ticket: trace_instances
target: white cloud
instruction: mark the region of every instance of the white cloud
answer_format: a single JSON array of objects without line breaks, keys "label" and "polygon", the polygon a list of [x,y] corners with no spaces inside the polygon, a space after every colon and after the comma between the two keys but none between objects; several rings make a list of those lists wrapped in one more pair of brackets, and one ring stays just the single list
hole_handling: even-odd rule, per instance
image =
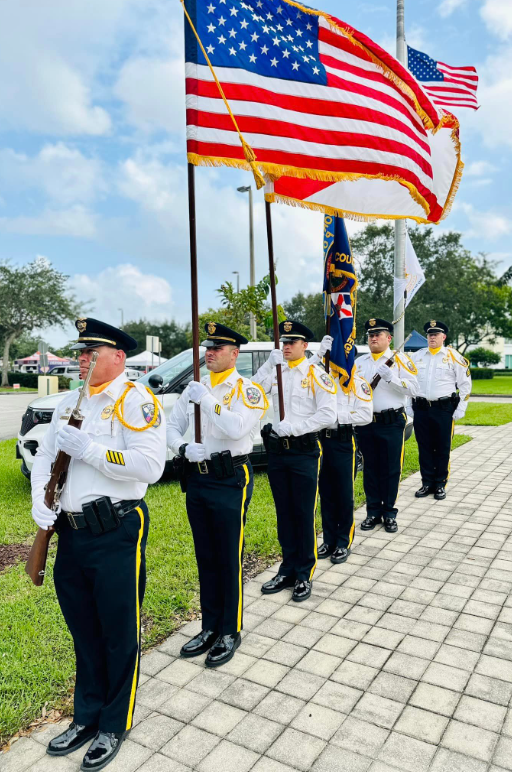
[{"label": "white cloud", "polygon": [[457,9],[467,4],[467,0],[442,0],[437,9],[438,12],[441,17],[446,18],[450,16]]},{"label": "white cloud", "polygon": [[476,177],[480,177],[487,174],[497,171],[497,167],[490,163],[484,160],[478,161],[473,161],[465,165],[464,172],[464,176]]},{"label": "white cloud", "polygon": [[478,68],[479,79],[478,100],[481,107],[477,112],[467,110],[468,115],[461,113],[461,125],[466,129],[472,130],[476,129],[480,132],[484,145],[494,150],[501,145],[512,146],[512,135],[510,128],[512,121],[512,48],[508,46],[503,46],[487,58],[484,64]]},{"label": "white cloud", "polygon": [[480,14],[490,32],[494,34],[502,40],[507,40],[512,34],[512,3],[508,0],[485,0],[480,10]]},{"label": "white cloud", "polygon": [[87,158],[78,150],[59,142],[53,145],[46,144],[37,155],[31,157],[7,148],[0,151],[0,183],[3,190],[16,192],[34,188],[39,189],[54,202],[65,205],[77,202],[86,203],[91,201],[106,188],[102,172],[102,164],[96,159]]},{"label": "white cloud", "polygon": [[467,239],[473,237],[493,241],[497,240],[512,233],[512,223],[510,217],[506,216],[494,211],[478,211],[473,204],[462,202],[458,204],[454,204],[454,211],[462,211],[467,216],[470,225],[469,229],[464,229],[464,235]]},{"label": "white cloud", "polygon": [[37,215],[31,216],[23,215],[12,217],[0,217],[0,232],[27,235],[60,236],[70,236],[91,239],[97,235],[97,218],[92,212],[82,205],[76,205],[66,209],[46,209]]}]

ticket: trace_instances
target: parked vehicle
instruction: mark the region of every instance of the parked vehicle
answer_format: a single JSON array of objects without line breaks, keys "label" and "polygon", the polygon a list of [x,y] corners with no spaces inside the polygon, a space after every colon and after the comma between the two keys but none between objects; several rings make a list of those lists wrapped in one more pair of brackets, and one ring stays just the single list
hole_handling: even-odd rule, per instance
[{"label": "parked vehicle", "polygon": [[[192,349],[188,349],[163,363],[149,373],[139,378],[139,382],[147,386],[158,396],[164,407],[164,412],[168,415],[179,397],[193,377],[193,362]],[[22,423],[16,448],[16,456],[22,461],[21,470],[26,477],[30,476],[34,456],[52,418],[53,412],[64,394],[60,393],[37,399],[30,403],[22,419]],[[268,358],[275,345],[269,342],[252,342],[242,346],[237,362],[237,370],[244,376],[250,378]],[[255,467],[266,465],[266,456],[259,430],[254,439],[254,449],[250,459]],[[207,373],[204,357],[205,349],[200,346],[200,363],[201,377]],[[260,429],[273,418],[273,410],[271,402],[269,408],[260,425]],[[306,353],[310,356],[318,350],[320,343],[311,341]],[[368,346],[358,346],[358,355],[368,352]],[[412,421],[406,431],[406,437],[410,436],[412,429]],[[170,463],[174,454],[168,449],[167,458]]]}]

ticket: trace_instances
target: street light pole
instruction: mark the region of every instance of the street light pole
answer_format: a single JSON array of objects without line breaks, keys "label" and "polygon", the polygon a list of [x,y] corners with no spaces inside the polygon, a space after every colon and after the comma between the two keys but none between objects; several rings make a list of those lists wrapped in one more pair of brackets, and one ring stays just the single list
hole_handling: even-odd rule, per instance
[{"label": "street light pole", "polygon": [[[405,278],[405,254],[406,228],[404,220],[396,220],[395,226],[394,269],[394,278],[401,281]],[[405,67],[407,66],[406,55],[404,14],[404,8],[405,0],[397,0],[397,33],[396,46],[397,58]],[[394,349],[400,348],[404,340],[404,299],[403,294],[402,295],[393,311],[393,319],[397,320],[394,325]]]},{"label": "street light pole", "polygon": [[[253,201],[252,186],[244,186],[237,188],[238,192],[249,192],[249,230],[250,252],[250,286],[255,286],[255,269],[254,246],[254,234],[253,211]],[[257,335],[256,320],[253,312],[250,312],[250,334],[252,339],[256,340]]]},{"label": "street light pole", "polygon": [[240,279],[239,272],[237,271],[233,271],[232,273],[237,275],[237,293],[241,292],[240,291]]},{"label": "street light pole", "polygon": [[124,325],[124,313],[122,308],[118,308],[121,314],[121,329]]}]

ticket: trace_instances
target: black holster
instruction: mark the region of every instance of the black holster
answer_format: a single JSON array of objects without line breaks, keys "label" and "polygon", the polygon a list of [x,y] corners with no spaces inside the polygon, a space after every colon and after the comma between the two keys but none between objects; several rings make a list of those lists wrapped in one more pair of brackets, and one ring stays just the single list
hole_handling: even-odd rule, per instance
[{"label": "black holster", "polygon": [[101,497],[83,505],[82,511],[86,521],[92,533],[96,535],[113,530],[118,528],[120,524],[120,519],[114,508],[110,497]]},{"label": "black holster", "polygon": [[182,492],[185,493],[187,489],[187,477],[186,470],[187,462],[182,456],[178,455],[173,458],[173,470],[175,475],[179,481]]}]

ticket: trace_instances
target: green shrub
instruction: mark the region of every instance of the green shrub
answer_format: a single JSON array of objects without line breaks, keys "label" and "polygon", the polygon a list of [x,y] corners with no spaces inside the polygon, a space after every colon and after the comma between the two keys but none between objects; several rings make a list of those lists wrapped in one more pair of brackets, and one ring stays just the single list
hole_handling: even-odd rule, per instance
[{"label": "green shrub", "polygon": [[470,368],[471,376],[473,380],[488,379],[493,379],[494,377],[495,371],[491,369],[487,368]]},{"label": "green shrub", "polygon": [[[20,385],[21,387],[38,389],[38,373],[22,373],[12,372],[8,373],[9,385],[11,386],[16,383]],[[58,376],[58,390],[69,389],[70,379],[64,376]]]}]

